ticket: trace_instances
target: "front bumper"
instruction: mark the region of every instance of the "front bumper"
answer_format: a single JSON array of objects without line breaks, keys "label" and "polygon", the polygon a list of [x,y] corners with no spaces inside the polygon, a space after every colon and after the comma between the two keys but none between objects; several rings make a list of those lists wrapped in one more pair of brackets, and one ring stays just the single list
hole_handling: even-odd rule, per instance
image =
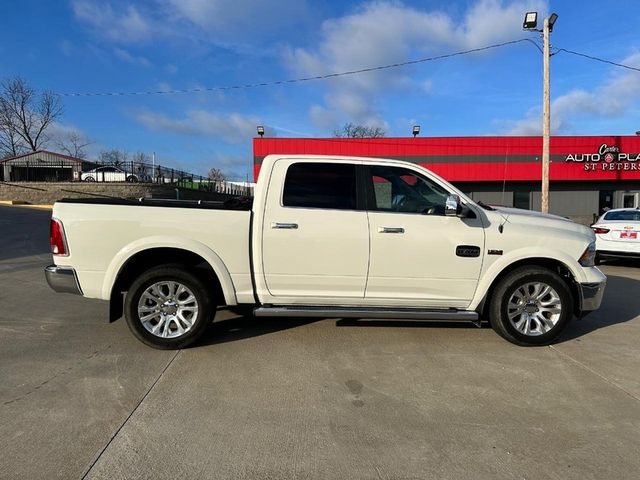
[{"label": "front bumper", "polygon": [[578,283],[580,298],[580,312],[582,316],[589,312],[596,310],[600,307],[603,298],[606,285],[606,280],[594,283]]},{"label": "front bumper", "polygon": [[54,265],[50,265],[45,268],[45,275],[48,285],[55,291],[61,293],[68,293],[82,295],[82,291],[79,284],[75,270],[70,267],[62,267]]}]

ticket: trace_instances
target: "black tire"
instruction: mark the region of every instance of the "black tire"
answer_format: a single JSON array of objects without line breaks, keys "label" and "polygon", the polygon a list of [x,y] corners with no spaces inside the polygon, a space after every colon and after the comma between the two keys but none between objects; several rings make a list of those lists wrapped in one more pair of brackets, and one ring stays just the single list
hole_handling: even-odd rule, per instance
[{"label": "black tire", "polygon": [[[133,335],[147,345],[159,349],[179,349],[187,347],[197,341],[205,332],[213,320],[216,310],[216,306],[213,296],[201,278],[193,271],[180,266],[172,265],[165,265],[153,268],[140,275],[133,283],[127,293],[124,308],[126,321]],[[192,325],[186,333],[170,338],[163,338],[152,333],[143,325],[138,312],[139,301],[146,289],[157,283],[163,282],[176,282],[186,287],[194,296],[198,308],[197,314],[192,317]],[[177,322],[173,319],[174,327]]]},{"label": "black tire", "polygon": [[88,176],[84,178],[83,181],[88,182],[95,182],[95,178],[91,176]]},{"label": "black tire", "polygon": [[[573,316],[574,305],[572,293],[565,280],[553,271],[542,267],[530,266],[524,266],[516,269],[508,274],[498,282],[493,291],[489,312],[491,326],[498,334],[510,342],[521,346],[538,346],[550,344],[557,338],[569,322]],[[550,286],[558,294],[560,305],[559,317],[554,325],[546,333],[530,334],[523,334],[509,319],[507,311],[509,301],[518,289],[530,283],[538,283]],[[530,326],[540,322],[534,321]]]},{"label": "black tire", "polygon": [[596,254],[594,262],[595,265],[600,265],[603,263],[603,259],[601,255],[596,252]]},{"label": "black tire", "polygon": [[126,181],[130,183],[136,183],[138,182],[138,178],[134,175],[130,175],[126,177]]}]

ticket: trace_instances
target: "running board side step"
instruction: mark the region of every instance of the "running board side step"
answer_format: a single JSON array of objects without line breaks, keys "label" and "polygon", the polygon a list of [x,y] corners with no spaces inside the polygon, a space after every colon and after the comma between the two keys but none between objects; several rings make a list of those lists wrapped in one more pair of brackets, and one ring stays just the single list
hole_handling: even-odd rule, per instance
[{"label": "running board side step", "polygon": [[423,320],[452,321],[468,321],[476,323],[480,320],[477,312],[473,311],[450,309],[420,309],[410,308],[404,309],[392,308],[348,307],[296,306],[263,306],[254,309],[254,316],[259,317],[287,317],[310,318],[349,318]]}]

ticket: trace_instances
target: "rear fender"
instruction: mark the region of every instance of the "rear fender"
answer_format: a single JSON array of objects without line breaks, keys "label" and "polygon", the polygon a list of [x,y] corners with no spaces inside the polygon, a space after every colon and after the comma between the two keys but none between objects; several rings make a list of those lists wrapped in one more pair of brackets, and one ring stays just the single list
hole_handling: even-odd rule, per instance
[{"label": "rear fender", "polygon": [[235,290],[231,277],[222,259],[209,247],[195,240],[165,236],[154,236],[137,240],[123,247],[114,257],[107,268],[102,288],[102,299],[112,299],[112,290],[118,275],[124,265],[131,257],[145,250],[156,248],[174,248],[189,251],[202,257],[211,267],[218,278],[227,305],[237,305]]}]

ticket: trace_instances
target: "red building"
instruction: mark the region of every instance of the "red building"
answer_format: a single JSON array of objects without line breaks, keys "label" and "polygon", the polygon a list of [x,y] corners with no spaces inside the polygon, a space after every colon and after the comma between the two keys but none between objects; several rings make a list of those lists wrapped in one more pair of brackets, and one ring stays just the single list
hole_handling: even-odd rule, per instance
[{"label": "red building", "polygon": [[[258,176],[262,159],[268,154],[310,154],[379,157],[404,160],[422,165],[454,184],[474,199],[487,203],[540,210],[540,193],[542,137],[446,137],[353,139],[331,138],[297,139],[285,138],[254,138],[254,177]],[[640,136],[553,136],[550,145],[550,212],[588,224],[606,208],[640,207]]]}]

